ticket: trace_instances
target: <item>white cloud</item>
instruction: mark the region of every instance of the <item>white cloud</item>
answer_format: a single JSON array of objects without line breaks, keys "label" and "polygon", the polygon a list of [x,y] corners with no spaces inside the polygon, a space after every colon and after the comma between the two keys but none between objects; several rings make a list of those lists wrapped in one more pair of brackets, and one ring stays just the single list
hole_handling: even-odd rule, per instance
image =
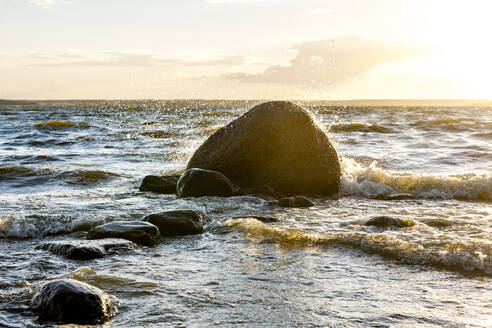
[{"label": "white cloud", "polygon": [[251,74],[240,73],[230,74],[224,76],[240,82],[261,83],[271,83],[312,87],[316,85],[322,87],[339,85],[350,79],[358,78],[366,74],[379,65],[399,61],[405,58],[430,54],[432,50],[418,45],[399,43],[388,43],[381,41],[374,41],[366,40],[356,37],[345,37],[340,39],[313,41],[299,44],[292,46],[298,53],[287,65],[276,65],[270,66],[261,73]]},{"label": "white cloud", "polygon": [[265,2],[277,2],[280,0],[206,0],[206,2],[211,4],[228,3],[249,3],[256,2],[254,3]]},{"label": "white cloud", "polygon": [[55,0],[29,0],[29,3],[40,6],[51,6],[56,4]]},{"label": "white cloud", "polygon": [[311,10],[310,10],[306,13],[309,15],[315,16],[320,15],[325,15],[330,13],[331,11],[330,9],[324,8],[316,8]]}]

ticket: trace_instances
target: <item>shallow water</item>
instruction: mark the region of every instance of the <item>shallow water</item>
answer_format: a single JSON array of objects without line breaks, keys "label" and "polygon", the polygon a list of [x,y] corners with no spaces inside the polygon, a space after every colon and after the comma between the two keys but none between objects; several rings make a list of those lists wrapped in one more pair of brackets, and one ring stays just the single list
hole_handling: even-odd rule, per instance
[{"label": "shallow water", "polygon": [[[340,156],[344,173],[341,192],[337,197],[313,199],[317,206],[307,209],[286,209],[271,205],[268,199],[249,197],[177,199],[173,196],[138,192],[138,185],[146,174],[181,172],[194,151],[209,134],[248,110],[256,102],[202,101],[78,102],[0,107],[0,286],[0,326],[17,327],[40,325],[28,308],[30,300],[42,282],[55,277],[72,277],[98,286],[121,300],[119,312],[107,326],[118,327],[132,325],[161,326],[298,326],[315,327],[338,326],[452,326],[488,327],[492,325],[492,149],[492,108],[450,107],[331,107],[318,103],[301,103],[328,134]],[[204,235],[168,238],[155,247],[88,261],[71,261],[34,247],[44,241],[58,239],[83,239],[86,231],[96,225],[115,220],[137,220],[152,212],[178,208],[190,208],[200,211],[205,217]],[[376,215],[389,215],[412,221],[414,226],[400,229],[383,229],[362,225],[366,220]],[[266,224],[253,219],[230,219],[247,214],[276,217],[278,222]],[[403,200],[383,200],[394,193],[409,193],[415,198]]]}]

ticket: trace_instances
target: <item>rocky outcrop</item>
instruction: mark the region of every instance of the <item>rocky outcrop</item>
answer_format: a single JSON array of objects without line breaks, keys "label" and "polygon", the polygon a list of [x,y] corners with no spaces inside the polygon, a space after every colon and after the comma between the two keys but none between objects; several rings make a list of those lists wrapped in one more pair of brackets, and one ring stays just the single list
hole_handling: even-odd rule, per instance
[{"label": "rocky outcrop", "polygon": [[391,227],[400,228],[411,227],[415,225],[415,224],[416,223],[411,220],[407,220],[399,218],[388,216],[377,216],[370,219],[366,222],[365,223],[366,226],[375,226],[381,228],[386,228]]},{"label": "rocky outcrop", "polygon": [[178,181],[176,194],[178,198],[210,196],[228,197],[233,195],[238,192],[239,188],[224,175],[222,173],[214,171],[195,168],[191,168],[184,172]]},{"label": "rocky outcrop", "polygon": [[171,175],[159,176],[151,175],[144,177],[144,178],[139,188],[140,191],[148,191],[156,193],[167,194],[176,194],[176,186],[179,179],[181,175],[179,174],[173,174]]},{"label": "rocky outcrop", "polygon": [[109,239],[93,240],[62,240],[46,242],[36,247],[36,249],[46,250],[58,255],[74,260],[87,260],[104,257],[109,253],[134,250],[137,247],[134,243],[128,240],[123,239],[107,238]]},{"label": "rocky outcrop", "polygon": [[210,136],[196,151],[187,165],[187,169],[198,168],[221,172],[244,190],[268,186],[277,191],[287,194],[308,194],[331,195],[339,192],[341,171],[337,154],[326,135],[314,122],[309,113],[300,107],[289,102],[274,101],[256,106],[242,116],[223,127]]},{"label": "rocky outcrop", "polygon": [[303,208],[311,207],[316,205],[311,201],[311,200],[303,196],[296,196],[292,197],[285,197],[278,200],[278,205],[282,207]]},{"label": "rocky outcrop", "polygon": [[193,210],[173,210],[151,214],[144,218],[144,221],[152,223],[159,228],[161,235],[166,236],[176,235],[197,234],[203,233],[202,216],[197,212]]},{"label": "rocky outcrop", "polygon": [[109,238],[121,238],[129,240],[141,245],[149,246],[158,243],[161,237],[159,230],[156,226],[148,222],[134,221],[116,221],[95,227],[88,231],[87,240]]},{"label": "rocky outcrop", "polygon": [[109,295],[98,288],[76,280],[68,279],[50,281],[43,285],[40,291],[34,298],[32,302],[32,309],[39,314],[40,321],[53,321],[59,324],[86,324],[90,325],[102,323],[111,317],[117,310],[111,304]]}]

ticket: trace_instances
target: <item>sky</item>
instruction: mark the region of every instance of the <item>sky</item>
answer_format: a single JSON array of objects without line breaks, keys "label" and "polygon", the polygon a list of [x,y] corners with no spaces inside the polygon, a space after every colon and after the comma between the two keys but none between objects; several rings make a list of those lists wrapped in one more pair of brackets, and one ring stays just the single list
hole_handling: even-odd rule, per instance
[{"label": "sky", "polygon": [[482,0],[191,0],[0,0],[0,99],[302,99],[310,100],[361,99],[492,99],[492,45],[490,41],[492,1]]}]

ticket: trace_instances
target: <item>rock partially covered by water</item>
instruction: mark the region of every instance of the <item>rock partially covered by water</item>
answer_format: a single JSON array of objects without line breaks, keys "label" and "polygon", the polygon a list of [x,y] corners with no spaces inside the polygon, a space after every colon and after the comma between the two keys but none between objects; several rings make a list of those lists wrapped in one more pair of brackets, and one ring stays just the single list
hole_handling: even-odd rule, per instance
[{"label": "rock partially covered by water", "polygon": [[264,223],[271,223],[280,221],[277,218],[273,217],[258,216],[252,215],[247,215],[245,216],[239,216],[233,217],[227,220],[233,220],[252,219],[250,218],[255,219]]},{"label": "rock partially covered by water", "polygon": [[376,197],[376,199],[385,200],[405,200],[414,199],[416,198],[412,195],[407,193],[393,193],[395,194],[383,195]]},{"label": "rock partially covered by water", "polygon": [[176,194],[176,186],[179,179],[181,175],[179,174],[173,174],[171,175],[159,176],[151,175],[144,177],[141,185],[139,189],[141,191],[148,191],[156,193],[167,194]]},{"label": "rock partially covered by water", "polygon": [[184,172],[178,180],[176,192],[178,198],[209,196],[229,197],[238,192],[239,188],[222,173],[214,171],[195,168],[191,168]]},{"label": "rock partially covered by water", "polygon": [[193,210],[172,210],[163,212],[151,214],[144,218],[144,220],[153,224],[159,228],[161,235],[175,235],[198,234],[203,233],[202,216],[197,212]]},{"label": "rock partially covered by water", "polygon": [[104,257],[109,252],[129,251],[135,249],[136,245],[132,242],[124,239],[108,238],[109,239],[95,240],[63,240],[46,242],[36,247],[38,249],[46,250],[58,255],[64,256],[69,259],[78,260],[87,260]]},{"label": "rock partially covered by water", "polygon": [[107,320],[116,310],[111,308],[109,295],[98,288],[76,280],[68,279],[62,279],[49,282],[45,284],[34,298],[32,302],[32,309],[39,313],[40,321],[53,321],[59,324],[100,324]]},{"label": "rock partially covered by water", "polygon": [[278,205],[282,207],[303,208],[311,207],[316,205],[311,201],[311,200],[303,196],[296,196],[292,197],[285,197],[278,200]]},{"label": "rock partially covered by water", "polygon": [[399,218],[388,216],[377,216],[368,220],[365,224],[367,226],[375,226],[381,228],[393,227],[400,228],[411,227],[415,225],[415,224],[416,223],[411,220],[406,220]]},{"label": "rock partially covered by water", "polygon": [[289,102],[273,101],[256,106],[239,118],[233,121],[210,136],[197,150],[189,161],[187,168],[198,168],[219,171],[243,188],[257,187],[267,185],[280,192],[290,194],[308,194],[331,195],[339,192],[341,169],[337,154],[325,133],[315,124],[309,113],[300,107]]},{"label": "rock partially covered by water", "polygon": [[95,227],[88,231],[87,240],[109,238],[121,238],[129,240],[141,245],[149,246],[158,243],[160,240],[160,233],[158,228],[154,225],[148,222],[134,221],[116,221]]}]

